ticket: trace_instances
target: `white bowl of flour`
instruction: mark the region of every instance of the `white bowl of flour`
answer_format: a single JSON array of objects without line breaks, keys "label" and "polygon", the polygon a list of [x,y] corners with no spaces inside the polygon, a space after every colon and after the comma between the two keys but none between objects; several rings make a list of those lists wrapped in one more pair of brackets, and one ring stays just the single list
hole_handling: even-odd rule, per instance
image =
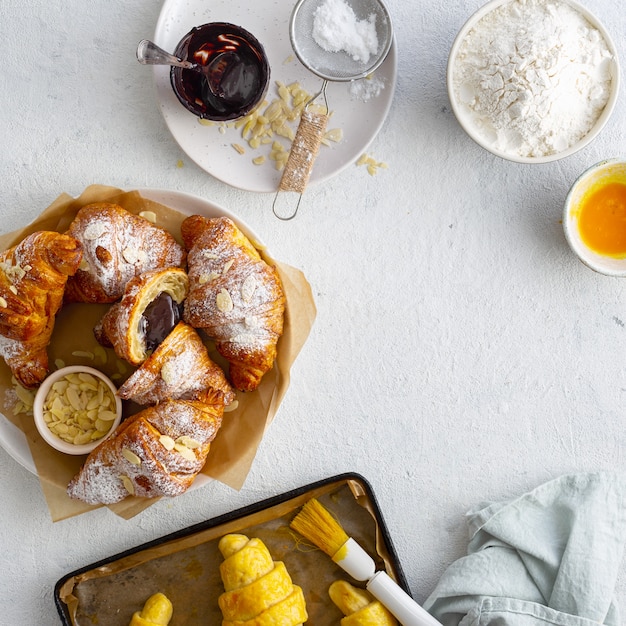
[{"label": "white bowl of flour", "polygon": [[520,163],[545,163],[566,157],[583,148],[597,136],[611,115],[618,97],[620,77],[619,63],[613,41],[598,19],[578,3],[567,0],[491,0],[469,19],[455,38],[448,61],[447,86],[452,109],[461,126],[476,143],[497,156]]}]

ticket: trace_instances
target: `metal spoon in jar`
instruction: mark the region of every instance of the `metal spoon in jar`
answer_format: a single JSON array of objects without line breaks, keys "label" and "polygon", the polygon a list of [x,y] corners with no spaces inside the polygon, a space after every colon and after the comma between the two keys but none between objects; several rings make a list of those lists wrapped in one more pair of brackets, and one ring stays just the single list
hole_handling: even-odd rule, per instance
[{"label": "metal spoon in jar", "polygon": [[229,96],[222,87],[222,79],[225,72],[231,63],[237,60],[237,54],[230,52],[224,52],[215,56],[208,65],[204,65],[181,59],[166,51],[150,40],[145,39],[139,42],[136,53],[138,61],[145,65],[168,65],[198,72],[205,76],[211,95],[223,101],[229,101]]}]

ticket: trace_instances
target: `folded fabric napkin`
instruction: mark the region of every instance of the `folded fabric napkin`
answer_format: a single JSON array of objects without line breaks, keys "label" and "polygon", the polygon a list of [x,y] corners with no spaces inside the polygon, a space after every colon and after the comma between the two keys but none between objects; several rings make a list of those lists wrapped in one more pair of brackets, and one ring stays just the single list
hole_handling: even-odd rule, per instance
[{"label": "folded fabric napkin", "polygon": [[451,564],[423,606],[445,626],[587,626],[594,625],[621,626],[618,608],[613,596],[626,538],[626,475],[607,472],[567,475],[549,482],[510,502],[483,505],[468,513],[470,536],[468,555]]}]

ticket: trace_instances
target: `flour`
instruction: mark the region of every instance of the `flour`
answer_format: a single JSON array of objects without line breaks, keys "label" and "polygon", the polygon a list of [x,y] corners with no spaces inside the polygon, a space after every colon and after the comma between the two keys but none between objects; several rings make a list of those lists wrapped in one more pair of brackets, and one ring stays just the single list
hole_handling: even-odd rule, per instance
[{"label": "flour", "polygon": [[358,20],[352,8],[343,0],[326,0],[314,11],[313,38],[320,47],[329,52],[338,52],[343,51],[350,55],[355,61],[366,63],[372,54],[376,54],[378,47],[378,39],[376,29],[376,15],[372,14],[365,20]]},{"label": "flour", "polygon": [[461,105],[469,115],[476,129],[496,150],[523,157],[540,157],[564,151],[583,138],[591,129],[606,106],[611,90],[612,56],[602,35],[575,9],[559,1],[531,0],[512,0],[483,17],[468,34],[461,46],[453,66],[453,89]]}]

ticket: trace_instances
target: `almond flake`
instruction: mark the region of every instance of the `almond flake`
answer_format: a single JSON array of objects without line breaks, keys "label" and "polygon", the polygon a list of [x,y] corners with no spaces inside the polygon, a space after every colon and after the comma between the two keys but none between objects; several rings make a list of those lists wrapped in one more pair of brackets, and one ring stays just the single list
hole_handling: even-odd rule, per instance
[{"label": "almond flake", "polygon": [[0,296],[0,307],[5,308],[7,308],[8,307],[8,303],[6,299]]},{"label": "almond flake", "polygon": [[125,488],[128,492],[130,495],[134,495],[135,491],[134,486],[132,482],[129,477],[125,475],[121,475],[120,478]]},{"label": "almond flake", "polygon": [[72,352],[72,355],[78,357],[86,358],[92,360],[93,360],[95,356],[93,352],[77,350]]},{"label": "almond flake", "polygon": [[227,413],[233,411],[237,408],[239,404],[238,400],[235,400],[228,405],[224,407],[224,413]]},{"label": "almond flake", "polygon": [[90,224],[88,224],[83,233],[83,238],[88,241],[93,241],[99,238],[107,232],[106,223],[102,222],[95,221]]},{"label": "almond flake", "polygon": [[157,221],[157,217],[155,212],[151,211],[143,211],[139,213],[139,216],[154,224],[156,224]]},{"label": "almond flake", "polygon": [[164,382],[169,385],[177,379],[177,369],[175,361],[165,363],[160,372],[161,377]]},{"label": "almond flake", "polygon": [[195,455],[191,449],[184,445],[180,443],[175,443],[174,449],[182,455],[185,459],[193,462],[197,460]]},{"label": "almond flake", "polygon": [[130,264],[143,263],[147,262],[147,255],[144,251],[133,248],[125,248],[122,253],[123,258]]},{"label": "almond flake", "polygon": [[199,277],[198,282],[201,285],[219,278],[220,275],[216,272],[213,271],[207,274],[203,274]]},{"label": "almond flake", "polygon": [[241,287],[241,296],[244,302],[251,302],[252,298],[257,287],[257,281],[253,275],[249,275],[244,281]]},{"label": "almond flake", "polygon": [[14,285],[10,285],[9,290],[15,295],[19,294],[17,289]]},{"label": "almond flake", "polygon": [[226,289],[222,288],[220,292],[216,295],[216,304],[219,311],[226,313],[232,311],[234,307],[232,299],[229,293]]},{"label": "almond flake", "polygon": [[175,441],[170,437],[166,435],[161,435],[159,439],[159,442],[169,451],[173,449],[175,445]]},{"label": "almond flake", "polygon": [[230,269],[234,262],[234,259],[231,259],[225,263],[222,270],[222,274],[226,274],[229,269]]},{"label": "almond flake", "polygon": [[134,465],[139,466],[141,465],[141,459],[133,452],[129,449],[127,448],[123,448],[122,450],[122,454],[130,463]]},{"label": "almond flake", "polygon": [[177,443],[179,443],[185,446],[190,449],[196,449],[200,447],[201,443],[195,439],[187,435],[183,435],[177,439]]}]

